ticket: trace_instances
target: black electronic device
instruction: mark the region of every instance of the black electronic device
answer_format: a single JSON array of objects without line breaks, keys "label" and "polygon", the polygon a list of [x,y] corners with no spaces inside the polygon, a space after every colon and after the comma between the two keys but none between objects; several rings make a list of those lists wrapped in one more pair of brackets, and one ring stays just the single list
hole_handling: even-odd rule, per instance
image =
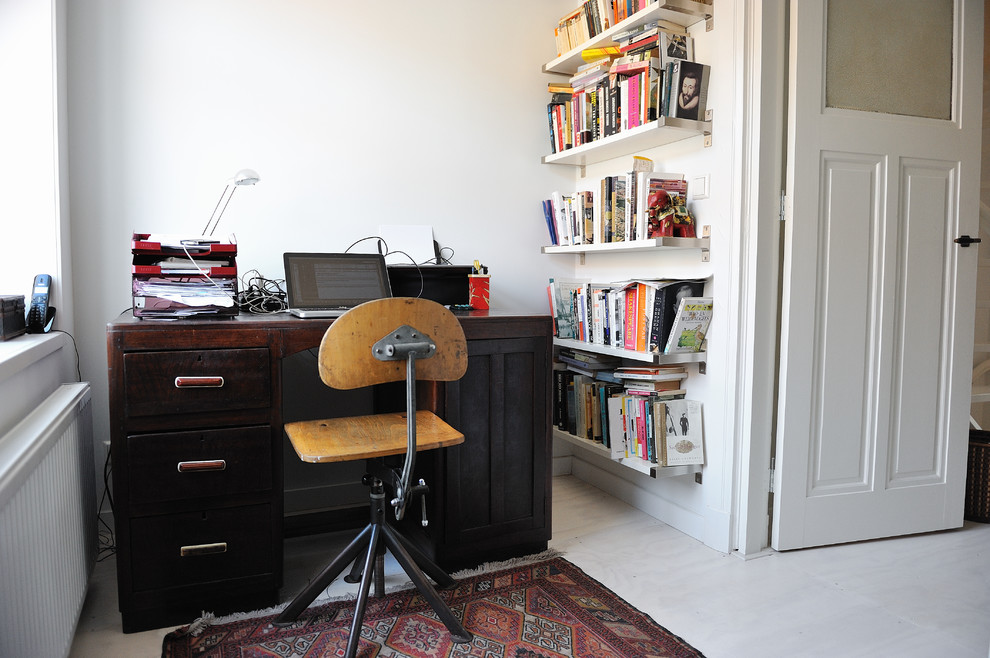
[{"label": "black electronic device", "polygon": [[55,308],[49,305],[52,282],[51,276],[47,274],[37,274],[34,279],[31,300],[26,315],[27,328],[29,333],[45,333],[50,330],[55,314]]},{"label": "black electronic device", "polygon": [[388,265],[388,274],[393,296],[420,297],[434,301],[444,305],[463,305],[469,302],[468,276],[473,272],[470,265]]}]

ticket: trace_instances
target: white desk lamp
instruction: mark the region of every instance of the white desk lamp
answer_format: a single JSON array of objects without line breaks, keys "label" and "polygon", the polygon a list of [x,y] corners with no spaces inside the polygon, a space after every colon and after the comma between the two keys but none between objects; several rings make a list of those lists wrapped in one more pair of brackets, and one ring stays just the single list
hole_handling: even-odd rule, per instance
[{"label": "white desk lamp", "polygon": [[[238,186],[253,185],[257,183],[260,179],[259,173],[251,169],[242,169],[231,179],[229,179],[214,210],[203,231],[202,236],[212,236],[215,231],[224,212]],[[213,228],[206,232],[210,227],[213,223]]]}]

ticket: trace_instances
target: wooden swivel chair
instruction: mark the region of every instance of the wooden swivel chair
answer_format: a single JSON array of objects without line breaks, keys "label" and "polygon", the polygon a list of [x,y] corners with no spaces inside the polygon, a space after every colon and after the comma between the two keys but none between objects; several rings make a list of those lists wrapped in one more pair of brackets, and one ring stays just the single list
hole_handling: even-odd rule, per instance
[{"label": "wooden swivel chair", "polygon": [[[288,423],[284,428],[301,461],[316,463],[367,459],[369,471],[363,482],[370,487],[370,521],[360,534],[299,593],[276,619],[276,625],[289,625],[349,564],[354,565],[346,581],[361,582],[346,655],[355,656],[372,579],[376,582],[376,598],[384,595],[384,554],[387,547],[450,632],[455,643],[465,643],[473,640],[424,575],[424,570],[442,589],[454,586],[453,579],[391,526],[387,507],[391,507],[395,518],[401,521],[414,496],[423,496],[428,489],[422,480],[412,483],[416,452],[463,443],[464,436],[429,411],[416,411],[416,380],[451,381],[462,378],[467,368],[467,344],[458,320],[445,307],[429,300],[397,297],[372,301],[356,306],[334,321],[323,337],[319,352],[319,373],[324,383],[336,389],[350,389],[406,380],[406,412]],[[406,455],[401,467],[386,464],[385,456]],[[386,488],[394,495],[387,501]]]}]

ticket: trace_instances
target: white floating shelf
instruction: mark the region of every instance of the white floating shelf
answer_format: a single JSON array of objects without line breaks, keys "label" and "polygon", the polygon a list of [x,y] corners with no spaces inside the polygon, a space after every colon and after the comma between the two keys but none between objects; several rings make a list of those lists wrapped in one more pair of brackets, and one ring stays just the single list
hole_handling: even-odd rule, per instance
[{"label": "white floating shelf", "polygon": [[601,162],[646,149],[665,145],[698,136],[711,135],[712,122],[670,117],[662,117],[654,121],[599,139],[542,158],[543,164],[559,164],[577,166],[583,166]]},{"label": "white floating shelf", "polygon": [[612,460],[610,450],[602,445],[554,428],[553,433],[554,438],[558,438],[576,447],[620,464],[656,479],[686,475],[702,471],[702,465],[696,465],[662,467],[639,458],[631,457]]},{"label": "white floating shelf", "polygon": [[573,254],[634,251],[662,249],[710,249],[710,238],[695,238],[661,237],[651,239],[593,244],[557,246],[542,246],[542,254]]},{"label": "white floating shelf", "polygon": [[649,6],[544,65],[543,72],[573,75],[584,62],[581,53],[584,49],[613,43],[612,36],[655,20],[664,20],[687,28],[701,21],[706,21],[706,29],[710,30],[713,8],[711,4],[692,0],[659,0]]},{"label": "white floating shelf", "polygon": [[570,339],[554,338],[553,344],[559,346],[634,360],[647,362],[655,364],[666,364],[699,363],[706,362],[706,351],[671,354],[661,354],[623,349],[604,345],[594,344],[583,341]]}]

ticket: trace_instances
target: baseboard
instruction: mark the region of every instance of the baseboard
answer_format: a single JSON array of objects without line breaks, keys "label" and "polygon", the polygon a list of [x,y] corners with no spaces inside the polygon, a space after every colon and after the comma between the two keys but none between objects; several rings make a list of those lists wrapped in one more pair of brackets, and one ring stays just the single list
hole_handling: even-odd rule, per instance
[{"label": "baseboard", "polygon": [[[659,481],[612,462],[600,460],[601,464],[586,460],[576,454],[571,456],[571,475],[600,489],[620,500],[670,526],[700,541],[705,542],[706,528],[705,519],[703,515],[678,505],[662,495],[658,489],[663,486],[683,486],[689,483],[673,483],[671,478]],[[695,486],[692,476],[683,476],[682,480],[691,477],[690,486]],[[615,471],[622,468],[622,472]]]},{"label": "baseboard", "polygon": [[552,475],[553,477],[572,474],[572,459],[571,455],[555,455],[552,459]]}]

